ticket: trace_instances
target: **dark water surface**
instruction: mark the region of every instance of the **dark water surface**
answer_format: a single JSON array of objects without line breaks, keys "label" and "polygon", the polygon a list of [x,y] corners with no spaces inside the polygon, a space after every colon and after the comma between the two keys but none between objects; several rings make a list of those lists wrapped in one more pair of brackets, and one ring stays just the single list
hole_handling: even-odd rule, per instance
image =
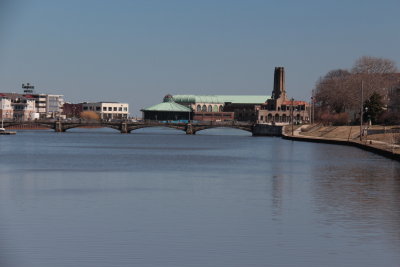
[{"label": "dark water surface", "polygon": [[76,129],[60,134],[49,131],[19,131],[16,136],[0,136],[0,266],[20,267],[153,266],[189,267],[200,266],[400,266],[400,164],[357,148],[287,141],[277,138],[256,138],[237,130],[208,130],[191,137],[174,130],[146,129],[126,136],[111,130],[95,129],[91,130]]}]

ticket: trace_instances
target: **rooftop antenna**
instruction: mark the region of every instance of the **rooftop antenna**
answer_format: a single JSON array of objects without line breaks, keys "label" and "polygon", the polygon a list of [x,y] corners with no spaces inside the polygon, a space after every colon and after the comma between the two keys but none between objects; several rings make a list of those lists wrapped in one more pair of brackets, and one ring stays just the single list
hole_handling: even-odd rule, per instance
[{"label": "rooftop antenna", "polygon": [[32,94],[34,90],[34,85],[32,85],[29,83],[25,84],[27,85],[23,84],[22,85],[22,86],[24,94]]}]

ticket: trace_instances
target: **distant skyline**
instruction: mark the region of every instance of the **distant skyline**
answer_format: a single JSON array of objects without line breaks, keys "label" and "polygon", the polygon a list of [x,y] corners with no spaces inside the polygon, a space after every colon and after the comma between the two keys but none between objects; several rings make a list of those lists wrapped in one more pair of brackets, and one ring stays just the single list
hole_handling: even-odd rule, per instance
[{"label": "distant skyline", "polygon": [[0,0],[0,91],[22,92],[21,84],[29,82],[34,84],[38,93],[64,94],[67,102],[91,101],[116,101],[129,103],[132,116],[140,115],[140,109],[160,102],[165,94],[230,94],[270,95],[273,87],[273,72],[276,65],[285,67],[288,96],[308,101],[316,80],[330,70],[340,68],[351,68],[356,59],[365,55],[388,58],[400,64],[400,34],[398,34],[400,22],[400,0],[368,1],[318,1],[212,0],[193,1],[185,0],[121,0],[115,1],[99,0],[69,1],[53,0]]}]

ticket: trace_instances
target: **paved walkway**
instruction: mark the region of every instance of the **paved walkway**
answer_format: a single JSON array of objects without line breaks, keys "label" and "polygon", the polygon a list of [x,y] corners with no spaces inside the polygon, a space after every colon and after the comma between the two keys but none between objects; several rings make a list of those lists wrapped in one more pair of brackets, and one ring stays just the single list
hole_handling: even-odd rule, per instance
[{"label": "paved walkway", "polygon": [[[303,128],[309,127],[309,125],[302,125],[293,131],[293,132],[293,137],[298,138],[310,139],[319,140],[333,141],[344,142],[349,142],[356,143],[360,144],[364,146],[376,148],[383,150],[385,150],[394,154],[400,154],[400,151],[395,150],[400,148],[400,145],[393,144],[381,141],[368,139],[360,141],[358,140],[343,138],[335,138],[331,137],[327,138],[325,137],[309,136],[305,134],[301,134]],[[292,136],[290,133],[286,134],[284,133],[285,136],[290,137]]]}]

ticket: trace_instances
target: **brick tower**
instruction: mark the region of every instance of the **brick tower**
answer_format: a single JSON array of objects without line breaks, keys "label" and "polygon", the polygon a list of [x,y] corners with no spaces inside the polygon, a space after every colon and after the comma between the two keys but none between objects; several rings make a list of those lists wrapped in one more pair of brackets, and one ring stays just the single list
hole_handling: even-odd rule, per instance
[{"label": "brick tower", "polygon": [[272,99],[276,99],[274,100],[281,99],[286,100],[285,78],[284,68],[285,67],[275,67],[274,76],[274,86],[272,94]]}]

